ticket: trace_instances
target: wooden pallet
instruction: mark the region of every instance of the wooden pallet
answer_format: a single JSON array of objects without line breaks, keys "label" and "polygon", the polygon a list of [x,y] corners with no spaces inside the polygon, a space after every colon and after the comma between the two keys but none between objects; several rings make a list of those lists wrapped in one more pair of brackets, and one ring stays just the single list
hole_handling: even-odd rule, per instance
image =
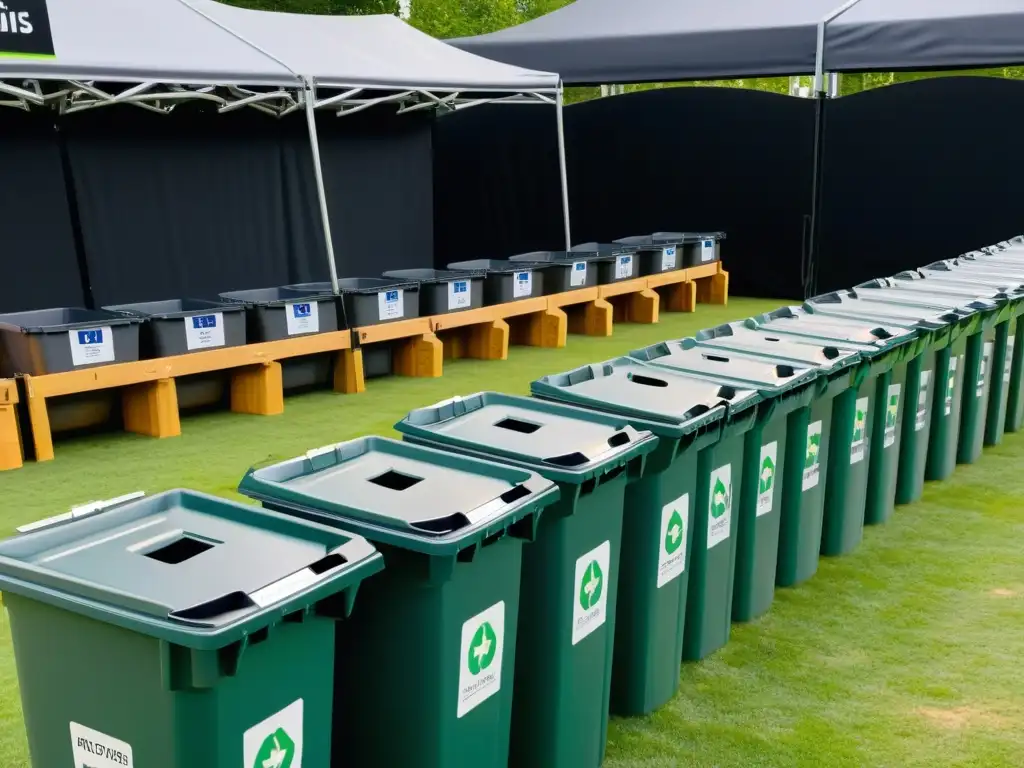
[{"label": "wooden pallet", "polygon": [[[359,328],[163,358],[36,376],[24,376],[25,407],[31,427],[31,444],[36,461],[52,460],[54,453],[47,399],[113,388],[120,389],[125,430],[162,439],[181,434],[176,378],[198,374],[223,372],[230,376],[230,408],[237,413],[275,415],[284,412],[281,360],[336,352],[332,388],[341,393],[365,392],[363,348],[378,343],[393,343],[393,372],[405,376],[437,377],[443,374],[443,360],[465,357],[488,360],[507,360],[510,343],[551,348],[565,347],[568,332],[610,337],[615,321],[657,323],[663,303],[666,311],[694,311],[697,302],[725,304],[728,298],[728,275],[719,263],[456,313],[419,318]],[[0,380],[0,470],[21,467],[23,450],[16,410],[20,398],[14,380]]]}]

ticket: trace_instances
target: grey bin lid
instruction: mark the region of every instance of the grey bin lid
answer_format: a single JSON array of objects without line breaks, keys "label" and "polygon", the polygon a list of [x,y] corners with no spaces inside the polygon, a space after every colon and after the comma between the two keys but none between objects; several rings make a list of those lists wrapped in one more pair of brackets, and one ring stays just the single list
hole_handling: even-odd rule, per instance
[{"label": "grey bin lid", "polygon": [[857,298],[846,295],[833,294],[825,297],[818,297],[805,303],[805,307],[812,313],[834,314],[869,321],[896,323],[903,323],[910,327],[935,330],[972,314],[964,311],[910,303],[895,303]]},{"label": "grey bin lid", "polygon": [[[340,293],[359,294],[375,294],[381,291],[398,289],[409,290],[415,290],[419,287],[417,282],[409,281],[399,281],[391,279],[359,277],[338,279],[338,285]],[[330,282],[316,282],[287,285],[286,290],[322,292],[332,294],[333,288]]]},{"label": "grey bin lid", "polygon": [[941,308],[981,311],[997,307],[999,302],[992,297],[981,296],[979,291],[971,289],[958,290],[934,281],[929,284],[924,280],[917,282],[887,278],[860,285],[853,289],[854,295],[872,300],[875,295],[888,302],[890,296],[895,301],[919,302]]},{"label": "grey bin lid", "polygon": [[588,242],[571,246],[569,253],[576,254],[595,254],[599,257],[608,258],[613,258],[620,255],[630,254],[635,253],[641,249],[639,247],[620,243],[611,243]]},{"label": "grey bin lid", "polygon": [[843,344],[856,344],[865,348],[874,348],[876,352],[886,349],[896,343],[913,339],[917,335],[910,327],[818,313],[808,311],[800,307],[784,307],[745,322],[761,329],[807,338],[836,340]]},{"label": "grey bin lid", "polygon": [[22,528],[23,534],[0,543],[0,587],[106,621],[197,647],[196,636],[222,634],[231,629],[251,631],[271,623],[267,611],[299,610],[346,588],[353,569],[366,564],[372,573],[383,567],[379,553],[363,538],[314,523],[191,491],[176,490],[149,497],[134,494],[107,502],[95,503]]},{"label": "grey bin lid", "polygon": [[387,534],[386,542],[414,549],[414,540],[459,540],[478,534],[489,524],[520,509],[532,509],[547,498],[545,505],[558,496],[554,484],[531,472],[380,437],[367,437],[308,452],[305,456],[248,472],[240,486],[241,493],[293,509],[319,512],[326,519],[359,523],[374,542],[381,539],[374,534]]},{"label": "grey bin lid", "polygon": [[872,348],[861,345],[842,346],[824,343],[816,343],[810,340],[800,341],[793,337],[776,334],[764,329],[751,328],[742,323],[731,323],[698,332],[696,338],[701,346],[734,350],[751,354],[793,361],[805,365],[814,366],[826,372],[843,369],[860,361],[860,352]]},{"label": "grey bin lid", "polygon": [[476,272],[483,271],[489,273],[508,273],[523,272],[545,268],[552,265],[535,263],[525,264],[508,260],[478,259],[451,263],[447,265],[447,269],[461,272],[465,271]]},{"label": "grey bin lid", "polygon": [[476,272],[468,271],[438,270],[425,268],[417,269],[394,270],[383,273],[383,278],[406,281],[413,281],[423,284],[439,283],[457,280],[464,280],[476,278],[482,278],[487,274],[483,269]]},{"label": "grey bin lid", "polygon": [[659,232],[648,235],[631,236],[615,240],[617,244],[654,247],[669,246],[675,245],[696,244],[713,236],[689,232]]},{"label": "grey bin lid", "polygon": [[934,272],[924,271],[924,274],[918,272],[900,273],[890,278],[895,287],[926,290],[939,294],[990,299],[997,301],[1014,301],[1024,298],[1024,282],[1008,280],[996,280],[988,282],[973,281],[962,272]]},{"label": "grey bin lid", "polygon": [[746,383],[763,391],[781,392],[812,381],[818,377],[817,369],[794,363],[783,363],[757,356],[735,351],[711,349],[701,346],[693,339],[684,339],[676,341],[665,342],[632,352],[630,356],[650,362],[655,365],[718,379]]},{"label": "grey bin lid", "polygon": [[510,261],[520,263],[535,263],[547,266],[558,265],[571,266],[574,262],[587,261],[603,261],[613,259],[619,253],[601,253],[587,250],[578,252],[570,251],[537,251],[519,254],[509,257]]},{"label": "grey bin lid", "polygon": [[107,311],[123,313],[149,318],[160,319],[178,319],[197,314],[220,312],[242,312],[246,308],[238,303],[218,302],[196,299],[175,299],[129,304],[125,304],[103,307]]},{"label": "grey bin lid", "polygon": [[754,389],[743,389],[655,367],[627,357],[623,357],[601,363],[578,368],[564,373],[546,376],[531,383],[531,391],[537,396],[617,413],[655,423],[650,429],[661,436],[667,436],[655,426],[659,423],[679,427],[676,437],[725,418],[729,410],[742,411],[757,404],[762,399]]},{"label": "grey bin lid", "polygon": [[636,430],[622,417],[535,399],[491,392],[484,392],[463,398],[455,398],[412,412],[395,427],[405,435],[428,440],[525,464],[548,474],[547,470],[567,470],[568,474],[556,472],[560,479],[570,482],[583,482],[588,474],[600,471],[629,455],[636,455],[641,447],[645,454],[656,447],[657,439],[649,432]]},{"label": "grey bin lid", "polygon": [[[252,306],[281,306],[306,300],[306,301],[335,300],[329,284],[326,292],[319,290],[300,290],[293,287],[275,287],[259,289],[251,289],[220,293],[219,297],[226,300],[237,302]],[[308,284],[312,286],[318,286],[321,284]]]},{"label": "grey bin lid", "polygon": [[0,329],[26,333],[58,333],[77,329],[94,328],[99,325],[126,325],[143,322],[141,318],[125,315],[103,310],[91,310],[83,308],[69,307],[27,311],[14,313],[0,314]]}]

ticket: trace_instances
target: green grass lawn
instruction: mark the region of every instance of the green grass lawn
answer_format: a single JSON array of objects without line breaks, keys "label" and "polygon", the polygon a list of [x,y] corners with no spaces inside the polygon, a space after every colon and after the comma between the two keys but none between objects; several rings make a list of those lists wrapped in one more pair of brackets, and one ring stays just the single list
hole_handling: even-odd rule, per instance
[{"label": "green grass lawn", "polygon": [[[671,704],[649,718],[612,722],[607,767],[851,766],[1024,766],[1024,543],[1024,436],[1010,435],[975,466],[960,468],[950,482],[927,485],[923,502],[899,508],[890,524],[867,531],[863,545],[849,557],[823,561],[818,577],[800,588],[781,591],[770,614],[749,625],[735,627],[731,644],[707,661],[684,666],[679,694]],[[444,378],[371,380],[364,395],[311,394],[289,399],[283,417],[258,417],[223,413],[183,419],[181,437],[159,441],[120,433],[56,443],[56,460],[0,475],[0,534],[78,503],[142,489],[152,493],[181,485],[230,497],[249,465],[368,433],[391,434],[391,426],[413,407],[484,389],[524,392],[532,379],[777,306],[779,302],[733,299],[728,307],[699,306],[696,315],[668,315],[656,326],[619,325],[610,340],[571,336],[566,350],[513,348],[508,362],[447,362]],[[0,768],[29,768],[7,617],[0,619]]]}]

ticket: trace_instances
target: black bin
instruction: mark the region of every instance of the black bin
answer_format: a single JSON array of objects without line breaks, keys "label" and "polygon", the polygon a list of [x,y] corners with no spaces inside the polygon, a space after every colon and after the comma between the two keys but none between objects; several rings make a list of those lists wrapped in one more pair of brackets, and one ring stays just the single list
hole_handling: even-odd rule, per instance
[{"label": "black bin", "polygon": [[509,260],[527,266],[534,265],[545,269],[543,285],[544,295],[550,295],[598,285],[599,281],[598,267],[602,258],[594,253],[575,253],[567,251],[535,251],[511,256]]},{"label": "black bin", "polygon": [[569,252],[575,254],[589,254],[595,257],[598,267],[598,284],[608,284],[632,279],[641,276],[638,260],[636,254],[638,249],[622,244],[606,244],[594,242],[588,242],[573,246]]},{"label": "black bin", "polygon": [[536,263],[526,265],[509,260],[478,259],[447,264],[449,270],[474,273],[482,271],[486,274],[484,282],[484,305],[489,306],[524,299],[544,296],[544,283],[547,266]]},{"label": "black bin", "polygon": [[[419,284],[411,281],[400,281],[378,278],[353,277],[338,280],[338,286],[344,305],[345,315],[353,328],[419,317]],[[290,285],[286,287],[291,290],[308,290],[332,292],[331,283],[318,282]]]},{"label": "black bin", "polygon": [[723,233],[659,232],[648,235],[633,236],[619,239],[615,243],[637,247],[642,275],[653,274],[710,263],[719,260],[718,240],[725,238]]},{"label": "black bin", "polygon": [[176,299],[170,300],[117,305],[104,307],[106,311],[147,319],[140,332],[140,350],[142,358],[156,358],[180,355],[207,349],[240,346],[246,343],[245,306],[231,302],[217,302],[195,299]]},{"label": "black bin", "polygon": [[72,307],[45,309],[0,315],[0,375],[10,377],[16,374],[43,375],[108,364],[139,360],[139,326],[144,320],[107,311]]},{"label": "black bin", "polygon": [[384,278],[402,281],[416,281],[419,285],[419,304],[421,315],[430,316],[462,311],[483,306],[484,281],[486,272],[459,272],[446,270],[424,269],[393,270],[383,273]]}]

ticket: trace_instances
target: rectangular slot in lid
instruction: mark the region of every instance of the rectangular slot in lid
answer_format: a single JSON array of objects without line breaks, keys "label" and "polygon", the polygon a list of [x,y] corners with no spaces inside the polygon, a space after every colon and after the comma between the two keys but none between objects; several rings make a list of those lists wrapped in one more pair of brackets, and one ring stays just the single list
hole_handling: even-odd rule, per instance
[{"label": "rectangular slot in lid", "polygon": [[211,549],[218,543],[203,539],[183,532],[181,535],[158,547],[141,553],[146,557],[170,565],[175,565],[183,563]]},{"label": "rectangular slot in lid", "polygon": [[507,417],[497,422],[493,426],[523,434],[531,434],[540,429],[541,425],[512,417]]},{"label": "rectangular slot in lid", "polygon": [[368,480],[369,482],[388,489],[398,491],[403,491],[409,489],[424,479],[393,470],[389,470]]}]

